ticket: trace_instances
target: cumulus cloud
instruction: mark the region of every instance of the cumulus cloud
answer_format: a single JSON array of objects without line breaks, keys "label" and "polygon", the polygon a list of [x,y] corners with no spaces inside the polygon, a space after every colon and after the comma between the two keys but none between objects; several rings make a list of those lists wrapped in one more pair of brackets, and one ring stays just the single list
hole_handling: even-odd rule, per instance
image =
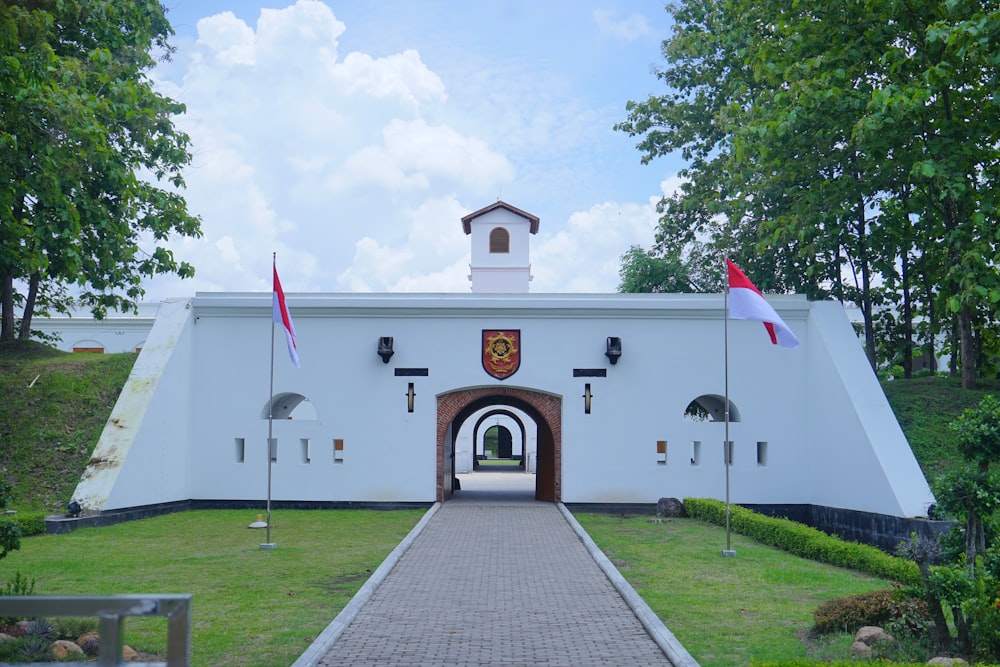
[{"label": "cumulus cloud", "polygon": [[[614,291],[619,257],[631,244],[650,245],[656,217],[653,201],[602,201],[590,192],[605,189],[594,137],[610,131],[609,124],[568,88],[551,85],[552,78],[534,79],[522,60],[491,62],[489,83],[472,71],[448,67],[448,77],[434,70],[417,44],[387,52],[378,44],[355,43],[348,53],[342,46],[352,27],[320,0],[299,0],[283,8],[261,10],[254,24],[228,11],[199,19],[194,37],[181,43],[174,62],[153,73],[162,91],[188,106],[176,125],[192,138],[194,161],[185,173],[189,209],[203,219],[203,238],[171,241],[176,256],[196,266],[197,276],[188,282],[162,276],[146,284],[152,300],[211,290],[244,291],[270,290],[270,257],[276,251],[285,291],[336,291],[469,292],[469,240],[461,230],[460,217],[504,195],[505,201],[543,217],[541,233],[532,240],[533,291]],[[642,30],[641,16],[621,20],[593,15],[599,26],[622,36]]]}]

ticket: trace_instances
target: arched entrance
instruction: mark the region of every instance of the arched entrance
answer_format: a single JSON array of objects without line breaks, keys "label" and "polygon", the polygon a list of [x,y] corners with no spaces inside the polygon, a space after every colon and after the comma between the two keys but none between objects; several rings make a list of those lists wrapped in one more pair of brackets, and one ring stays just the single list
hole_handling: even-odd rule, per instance
[{"label": "arched entrance", "polygon": [[462,423],[479,410],[496,405],[504,405],[516,408],[529,415],[536,422],[538,431],[537,440],[535,491],[535,500],[557,502],[561,500],[561,397],[529,389],[512,387],[480,387],[443,393],[437,396],[437,499],[443,502],[451,497],[454,472],[454,458],[455,438]]},{"label": "arched entrance", "polygon": [[[520,460],[519,466],[523,471],[526,466],[527,444],[527,430],[524,422],[519,413],[511,410],[506,407],[490,408],[479,416],[472,428],[473,456],[473,470],[478,468],[481,442],[485,448],[485,439],[491,428],[487,422],[493,418],[497,424],[496,428],[498,433],[506,432],[507,450],[502,452],[498,446],[498,456],[503,459],[506,452],[509,459],[512,455]],[[514,456],[514,435],[507,426],[500,425],[500,417],[507,418],[517,429],[517,454]],[[459,431],[456,427],[455,431],[456,437]],[[498,440],[505,437],[498,435]]]}]

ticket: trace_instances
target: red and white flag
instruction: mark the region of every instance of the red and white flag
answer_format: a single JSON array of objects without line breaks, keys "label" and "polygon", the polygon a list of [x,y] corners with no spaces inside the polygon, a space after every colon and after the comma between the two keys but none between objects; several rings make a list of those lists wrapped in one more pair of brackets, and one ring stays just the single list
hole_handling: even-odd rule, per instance
[{"label": "red and white flag", "polygon": [[729,285],[728,318],[735,319],[759,321],[763,323],[771,339],[772,344],[793,348],[800,346],[798,339],[754,285],[737,266],[727,259]]},{"label": "red and white flag", "polygon": [[273,309],[272,317],[274,322],[282,326],[284,331],[288,349],[291,360],[296,367],[300,367],[300,363],[296,346],[296,335],[293,323],[286,305],[285,296],[280,283],[275,262],[273,273]]}]

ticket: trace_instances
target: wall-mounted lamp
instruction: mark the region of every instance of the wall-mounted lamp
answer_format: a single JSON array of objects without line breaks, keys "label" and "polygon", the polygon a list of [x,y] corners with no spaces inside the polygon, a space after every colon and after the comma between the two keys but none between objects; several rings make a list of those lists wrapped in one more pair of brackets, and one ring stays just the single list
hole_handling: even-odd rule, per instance
[{"label": "wall-mounted lamp", "polygon": [[606,355],[612,365],[615,365],[622,354],[622,342],[620,337],[607,337],[607,348]]},{"label": "wall-mounted lamp", "polygon": [[377,354],[381,357],[384,363],[388,363],[394,353],[393,346],[393,337],[389,336],[384,336],[379,338],[377,350]]},{"label": "wall-mounted lamp", "polygon": [[585,393],[583,394],[584,402],[584,408],[585,414],[591,414],[591,400],[593,396],[591,392],[591,387],[590,383],[585,383]]},{"label": "wall-mounted lamp", "polygon": [[408,389],[406,394],[407,398],[407,411],[410,413],[414,412],[415,393],[414,388],[414,383],[410,382],[408,385]]}]

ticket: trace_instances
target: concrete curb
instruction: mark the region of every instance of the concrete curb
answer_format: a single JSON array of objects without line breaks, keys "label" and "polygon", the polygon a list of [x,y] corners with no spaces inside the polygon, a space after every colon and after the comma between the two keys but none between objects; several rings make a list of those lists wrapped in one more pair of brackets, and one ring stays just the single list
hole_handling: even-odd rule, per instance
[{"label": "concrete curb", "polygon": [[636,592],[594,542],[569,511],[562,503],[558,503],[559,510],[617,591],[621,594],[640,622],[675,667],[700,667],[696,660],[691,656],[648,605]]},{"label": "concrete curb", "polygon": [[378,587],[395,567],[398,562],[440,507],[441,503],[435,503],[395,549],[391,552],[345,607],[317,637],[306,651],[293,663],[291,667],[315,667],[326,655],[335,642],[354,619],[363,607],[370,599]]}]

